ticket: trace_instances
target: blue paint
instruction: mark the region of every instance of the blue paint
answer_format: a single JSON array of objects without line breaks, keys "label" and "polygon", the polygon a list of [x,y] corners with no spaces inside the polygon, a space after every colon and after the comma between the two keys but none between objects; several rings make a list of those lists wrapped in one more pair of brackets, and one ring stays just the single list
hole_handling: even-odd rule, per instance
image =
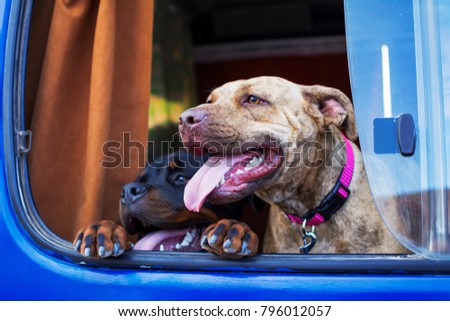
[{"label": "blue paint", "polygon": [[[308,274],[281,272],[271,273],[237,269],[229,272],[211,271],[201,272],[189,271],[181,269],[176,271],[160,270],[105,268],[94,268],[73,263],[56,253],[42,250],[33,242],[25,230],[21,227],[13,210],[6,186],[4,144],[3,138],[0,142],[0,237],[0,300],[399,300],[431,300],[435,299],[450,300],[450,277],[446,275],[405,275],[355,274]],[[0,70],[4,73],[6,35],[12,0],[0,1]],[[0,131],[4,136],[3,125],[3,115],[1,115]],[[12,89],[10,85],[3,87],[3,73],[0,82],[3,88]],[[5,101],[1,99],[3,110]]]}]

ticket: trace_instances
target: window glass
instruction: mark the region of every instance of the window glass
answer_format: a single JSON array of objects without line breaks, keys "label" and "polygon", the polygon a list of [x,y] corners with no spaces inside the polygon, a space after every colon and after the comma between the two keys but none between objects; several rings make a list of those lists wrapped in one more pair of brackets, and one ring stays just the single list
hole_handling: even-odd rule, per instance
[{"label": "window glass", "polygon": [[400,216],[391,221],[384,215],[387,224],[401,242],[415,252],[420,253],[430,258],[450,259],[450,246],[448,196],[449,179],[448,172],[450,168],[449,157],[450,103],[449,96],[450,76],[449,58],[450,44],[445,40],[450,30],[450,3],[443,1],[387,1],[365,2],[348,0],[346,4],[347,39],[352,89],[360,138],[368,176],[377,205],[382,214],[394,211]]}]

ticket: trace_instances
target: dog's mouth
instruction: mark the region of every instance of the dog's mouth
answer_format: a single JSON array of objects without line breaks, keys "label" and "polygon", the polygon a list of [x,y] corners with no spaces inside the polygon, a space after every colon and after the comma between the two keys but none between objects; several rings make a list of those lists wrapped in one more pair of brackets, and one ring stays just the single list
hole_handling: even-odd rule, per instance
[{"label": "dog's mouth", "polygon": [[198,212],[206,199],[212,203],[223,204],[238,201],[253,192],[272,176],[278,168],[282,159],[280,149],[273,146],[269,146],[233,154],[220,156],[216,154],[209,158],[208,160],[191,179],[187,185],[184,194],[184,202],[186,207],[191,211]]},{"label": "dog's mouth", "polygon": [[206,227],[200,226],[195,226],[182,229],[162,230],[158,230],[148,233],[137,242],[133,248],[133,250],[162,251],[187,252],[196,252],[201,251],[200,238]]},{"label": "dog's mouth", "polygon": [[[122,208],[121,210],[128,214],[122,214],[122,223],[127,232],[131,235],[136,234],[140,236],[133,249],[137,250],[158,251],[189,252],[197,252],[202,250],[200,243],[200,239],[203,232],[210,223],[207,219],[199,219],[195,221],[187,221],[180,223],[161,222],[157,223],[153,222],[149,222],[146,216],[139,218],[133,214],[128,213],[129,208]],[[184,215],[183,212],[178,215]]]}]

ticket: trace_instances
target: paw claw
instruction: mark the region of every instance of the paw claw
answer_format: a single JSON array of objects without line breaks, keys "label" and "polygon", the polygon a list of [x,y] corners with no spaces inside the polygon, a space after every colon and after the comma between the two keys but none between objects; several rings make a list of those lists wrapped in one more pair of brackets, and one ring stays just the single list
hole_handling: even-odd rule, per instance
[{"label": "paw claw", "polygon": [[248,243],[247,241],[243,241],[241,248],[241,252],[245,254],[246,251],[249,251],[248,247]]},{"label": "paw claw", "polygon": [[103,246],[99,246],[98,251],[99,256],[101,257],[105,256],[105,247]]},{"label": "paw claw", "polygon": [[218,237],[215,235],[211,236],[208,240],[209,244],[214,245],[217,241]]},{"label": "paw claw", "polygon": [[91,252],[91,249],[87,247],[88,248],[85,248],[84,252],[84,256],[89,257]]},{"label": "paw claw", "polygon": [[81,240],[77,240],[77,241],[74,247],[75,251],[79,251],[80,250],[82,241]]},{"label": "paw claw", "polygon": [[206,235],[202,237],[201,241],[200,245],[201,243],[202,248],[203,248],[208,244],[208,240],[207,235]]},{"label": "paw claw", "polygon": [[232,243],[230,239],[228,239],[224,242],[223,247],[226,248],[230,248],[230,247]]},{"label": "paw claw", "polygon": [[236,249],[229,247],[230,248],[225,248],[223,249],[225,253],[232,254],[236,253],[237,251]]},{"label": "paw claw", "polygon": [[120,248],[120,243],[114,243],[114,249],[113,253],[115,257],[116,255],[116,257],[121,255],[124,251],[124,250]]},{"label": "paw claw", "polygon": [[216,223],[210,225],[205,231],[200,242],[202,248],[217,255],[228,258],[233,258],[237,259],[246,257],[250,257],[256,254],[256,250],[258,243],[257,237],[245,223],[232,220],[223,219]]}]

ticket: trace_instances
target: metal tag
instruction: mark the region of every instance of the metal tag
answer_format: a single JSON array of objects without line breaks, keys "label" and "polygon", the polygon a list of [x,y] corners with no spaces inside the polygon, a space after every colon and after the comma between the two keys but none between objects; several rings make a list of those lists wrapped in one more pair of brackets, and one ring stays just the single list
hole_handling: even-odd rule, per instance
[{"label": "metal tag", "polygon": [[316,242],[317,238],[314,232],[315,228],[313,225],[310,232],[306,231],[306,221],[305,219],[302,225],[302,235],[303,245],[299,249],[300,254],[308,254],[314,246]]}]

